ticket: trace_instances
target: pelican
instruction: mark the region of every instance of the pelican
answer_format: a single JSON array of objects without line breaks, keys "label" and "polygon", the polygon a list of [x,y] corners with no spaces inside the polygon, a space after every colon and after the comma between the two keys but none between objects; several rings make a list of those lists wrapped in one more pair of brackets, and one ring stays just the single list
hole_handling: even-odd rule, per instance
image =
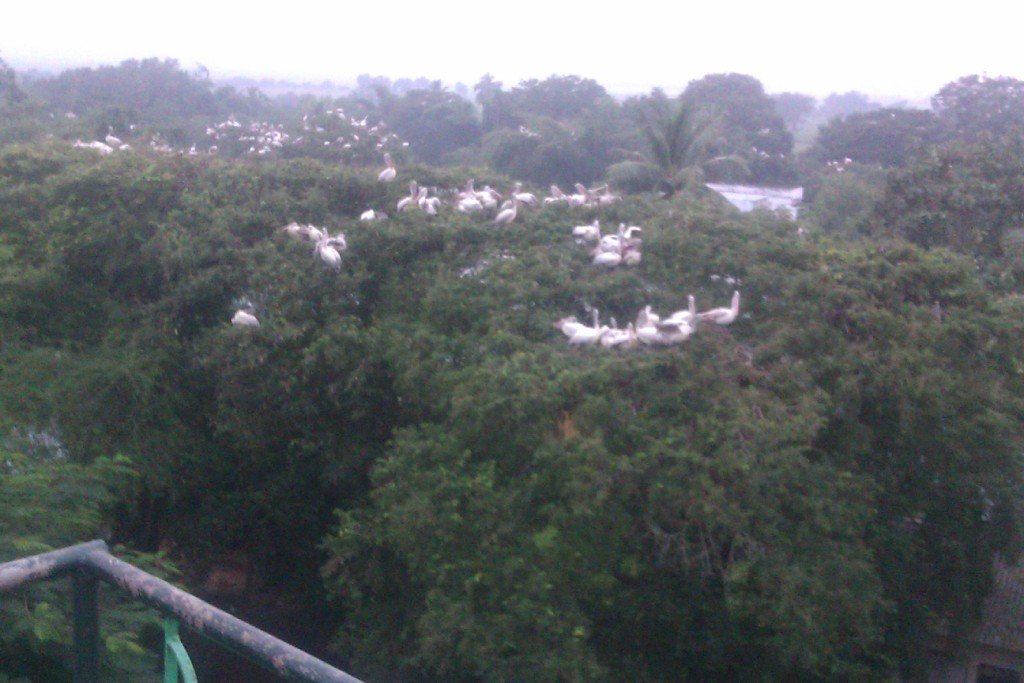
[{"label": "pelican", "polygon": [[599,342],[611,329],[606,325],[598,327],[588,327],[584,325],[579,325],[569,337],[568,342],[570,346],[588,346]]},{"label": "pelican", "polygon": [[501,195],[488,185],[485,185],[484,188],[476,193],[476,197],[486,209],[490,210],[498,208],[498,203],[500,199],[502,199]]},{"label": "pelican", "polygon": [[672,323],[666,322],[661,322],[655,326],[658,331],[659,339],[659,343],[665,345],[670,345],[680,343],[689,338],[693,331],[693,327],[687,323],[683,322]]},{"label": "pelican", "polygon": [[589,327],[579,322],[575,316],[570,316],[557,321],[552,325],[560,330],[568,337],[569,346],[576,346],[591,345],[599,342],[611,329],[607,326],[598,326],[599,314],[595,308],[594,313],[594,327]]},{"label": "pelican", "polygon": [[384,153],[384,159],[386,167],[378,176],[378,182],[390,182],[396,179],[397,172],[391,157],[389,153]]},{"label": "pelican", "polygon": [[316,243],[324,240],[327,236],[327,232],[310,224],[300,226],[300,235],[310,241]]},{"label": "pelican", "polygon": [[113,148],[105,143],[98,141],[92,141],[84,144],[81,140],[77,140],[72,146],[79,148],[92,149],[104,155],[109,154],[113,152]]},{"label": "pelican", "polygon": [[544,203],[547,204],[559,202],[568,200],[568,198],[560,188],[556,185],[551,185],[550,190],[551,196],[549,196],[544,199]]},{"label": "pelican", "polygon": [[329,232],[323,231],[324,237],[318,242],[331,247],[339,252],[347,251],[347,243],[343,233],[339,233],[335,236],[329,236]]},{"label": "pelican", "polygon": [[636,324],[636,337],[643,343],[649,345],[671,345],[679,343],[689,338],[693,331],[693,327],[686,322],[678,321],[660,321],[657,315],[650,312],[650,307],[646,306],[638,316]]},{"label": "pelican", "polygon": [[576,183],[574,186],[576,193],[567,197],[568,202],[572,206],[585,206],[592,203],[592,199],[590,191],[585,186],[580,183]]},{"label": "pelican", "polygon": [[383,220],[388,216],[382,212],[376,211],[372,209],[367,210],[360,215],[360,221],[366,221]]},{"label": "pelican", "polygon": [[617,251],[605,251],[599,247],[591,253],[594,257],[593,262],[594,265],[614,268],[618,266],[622,263],[623,259],[621,252]]},{"label": "pelican", "polygon": [[234,327],[260,327],[260,323],[256,316],[246,310],[240,309],[234,313],[231,322]]},{"label": "pelican", "polygon": [[474,213],[483,211],[485,206],[474,196],[467,196],[458,200],[457,206],[457,210],[463,213]]},{"label": "pelican", "polygon": [[534,194],[522,191],[522,182],[516,182],[512,193],[514,198],[519,200],[520,203],[530,206],[537,206],[539,202]]},{"label": "pelican", "polygon": [[437,214],[440,203],[440,199],[437,197],[428,197],[429,188],[424,187],[419,189],[417,201],[419,208],[429,215],[433,216]]},{"label": "pelican", "polygon": [[567,337],[571,337],[581,328],[585,326],[578,321],[575,316],[569,316],[553,323],[553,326],[557,329],[561,330]]},{"label": "pelican", "polygon": [[474,181],[471,177],[467,182],[464,190],[463,190],[456,195],[456,206],[457,210],[463,213],[474,213],[483,211],[484,207],[478,196],[478,192],[474,188]]},{"label": "pelican", "polygon": [[578,241],[589,244],[595,244],[601,239],[599,220],[595,219],[591,225],[580,225],[573,228],[573,235]]},{"label": "pelican", "polygon": [[653,326],[660,322],[660,316],[653,312],[651,305],[647,305],[639,311],[636,320],[636,328],[638,332],[641,327]]},{"label": "pelican", "polygon": [[120,148],[124,144],[122,140],[114,136],[112,126],[108,126],[108,133],[105,138],[106,144],[113,148]]},{"label": "pelican", "polygon": [[711,322],[720,325],[729,325],[735,320],[739,313],[740,297],[739,291],[734,291],[730,308],[716,308],[698,314],[698,319]]},{"label": "pelican", "polygon": [[280,229],[289,235],[301,239],[304,237],[304,226],[302,226],[296,222],[293,221]]},{"label": "pelican", "polygon": [[410,208],[417,208],[417,201],[419,197],[419,192],[417,183],[414,179],[409,185],[410,194],[397,202],[396,206],[397,212],[403,212]]},{"label": "pelican", "polygon": [[637,339],[637,335],[633,324],[631,321],[624,330],[617,329],[613,324],[611,329],[601,338],[600,343],[607,348],[615,348],[621,346],[628,348],[635,346]]},{"label": "pelican", "polygon": [[684,310],[676,311],[663,320],[666,322],[671,322],[676,323],[680,322],[685,323],[691,326],[695,326],[699,315],[696,313],[695,298],[692,294],[688,296],[688,309]]},{"label": "pelican", "polygon": [[516,218],[518,209],[519,201],[517,197],[513,195],[511,207],[501,210],[495,219],[495,223],[499,225],[506,225],[512,223]]},{"label": "pelican", "polygon": [[314,242],[318,242],[326,238],[326,233],[322,230],[310,224],[299,224],[294,221],[280,229],[289,235],[299,239],[305,239]]},{"label": "pelican", "polygon": [[596,189],[597,195],[597,202],[599,206],[608,206],[613,204],[620,200],[620,197],[611,193],[607,185]]},{"label": "pelican", "polygon": [[338,250],[333,246],[325,241],[321,241],[317,243],[314,251],[326,265],[335,270],[340,270],[341,266],[341,256]]}]

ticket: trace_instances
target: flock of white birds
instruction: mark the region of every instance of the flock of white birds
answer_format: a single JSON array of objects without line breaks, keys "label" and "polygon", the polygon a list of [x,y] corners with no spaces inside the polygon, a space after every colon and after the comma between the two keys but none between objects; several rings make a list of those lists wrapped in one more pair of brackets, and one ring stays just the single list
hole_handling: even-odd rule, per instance
[{"label": "flock of white birds", "polygon": [[[620,329],[613,318],[610,326],[600,324],[599,312],[594,308],[592,325],[583,324],[572,315],[553,323],[568,339],[570,347],[600,345],[607,348],[646,346],[671,346],[684,342],[704,323],[723,326],[731,324],[739,316],[740,292],[735,290],[730,306],[697,312],[694,295],[688,296],[688,308],[663,317],[654,312],[649,305],[640,310],[635,321]],[[537,207],[562,201],[572,206],[606,206],[619,200],[606,186],[590,189],[576,183],[574,194],[566,194],[555,186],[551,186],[551,194],[542,201],[516,183],[507,198],[487,185],[477,191],[471,178],[463,189],[452,193],[451,205],[455,211],[466,214],[497,212],[493,220],[496,225],[509,225],[516,219],[521,206]],[[590,224],[577,226],[571,231],[575,241],[590,249],[594,265],[608,269],[623,266],[636,266],[641,262],[642,228],[621,223],[615,233],[602,235],[599,221],[595,220]],[[348,249],[344,234],[330,235],[326,229],[307,224],[292,222],[280,229],[293,238],[313,243],[313,254],[328,268],[340,271],[343,252]],[[418,210],[429,216],[437,215],[444,204],[439,196],[431,197],[429,188],[420,187],[414,179],[409,185],[410,193],[396,203],[398,213]],[[258,328],[260,323],[250,303],[236,310],[231,322],[235,327]],[[378,174],[378,182],[393,182],[398,174],[390,154],[384,153],[385,168]],[[359,217],[364,221],[387,219],[386,214],[370,208]]]},{"label": "flock of white birds", "polygon": [[694,295],[688,296],[688,308],[674,312],[662,318],[648,305],[640,310],[635,321],[627,324],[626,328],[620,329],[612,317],[610,325],[601,325],[597,309],[593,309],[593,323],[589,326],[580,322],[573,315],[554,322],[554,327],[561,330],[566,336],[570,346],[579,347],[599,344],[606,348],[632,348],[639,345],[654,346],[673,346],[686,341],[698,328],[701,322],[723,326],[731,324],[739,315],[740,293],[735,290],[729,307],[714,308],[703,312],[697,312]]},{"label": "flock of white birds", "polygon": [[[300,129],[289,133],[284,124],[261,121],[241,122],[233,116],[206,126],[206,143],[192,144],[189,149],[175,149],[157,133],[149,137],[149,148],[154,152],[162,154],[217,155],[223,146],[256,156],[270,155],[290,147],[301,147],[307,149],[318,146],[334,149],[341,158],[351,160],[372,152],[407,147],[409,143],[387,129],[385,123],[370,124],[365,116],[357,119],[339,108],[303,116]],[[131,150],[132,146],[114,135],[113,127],[109,126],[105,139],[85,142],[79,139],[73,143],[73,147],[93,150],[105,156],[119,150]],[[136,130],[136,126],[130,123],[125,130],[130,134]],[[71,120],[79,118],[72,111],[64,115]],[[144,145],[144,141],[135,137],[135,142]]]}]

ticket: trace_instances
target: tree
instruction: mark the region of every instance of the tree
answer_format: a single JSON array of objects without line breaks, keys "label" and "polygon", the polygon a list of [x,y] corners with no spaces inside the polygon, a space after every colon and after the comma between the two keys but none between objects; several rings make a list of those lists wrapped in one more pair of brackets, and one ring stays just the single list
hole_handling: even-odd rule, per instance
[{"label": "tree", "polygon": [[720,157],[715,155],[717,137],[713,128],[698,113],[693,105],[684,101],[671,101],[662,91],[655,89],[650,95],[628,104],[637,119],[646,150],[636,153],[638,160],[629,160],[615,164],[608,169],[610,183],[629,191],[644,191],[656,189],[667,197],[682,189],[695,187],[703,180],[705,168],[715,163],[721,164],[732,163],[742,165],[742,160],[734,157]]},{"label": "tree", "polygon": [[519,113],[552,118],[561,121],[572,120],[588,112],[614,104],[614,101],[604,88],[592,79],[585,79],[578,76],[552,76],[542,81],[534,79],[523,81],[509,93],[512,108]]},{"label": "tree", "polygon": [[782,118],[787,128],[791,134],[795,135],[801,123],[805,118],[816,110],[818,102],[814,97],[804,94],[792,92],[786,92],[771,95],[776,111]]},{"label": "tree", "polygon": [[948,126],[953,135],[971,141],[986,133],[999,136],[1024,125],[1024,82],[1010,77],[991,77],[971,75],[945,85],[932,99],[932,106],[941,121]]},{"label": "tree", "polygon": [[846,116],[851,114],[867,112],[876,109],[883,108],[880,104],[871,100],[866,94],[855,91],[849,91],[845,93],[832,93],[823,100],[818,111],[819,116],[827,122],[834,118]]},{"label": "tree", "polygon": [[749,180],[756,183],[783,185],[796,181],[795,168],[791,157],[793,138],[759,81],[751,76],[732,73],[709,75],[689,83],[681,98],[708,119],[718,121],[717,132],[719,136],[715,153],[720,156],[728,155],[746,159],[746,174],[736,175],[736,166],[725,166],[709,171],[709,177],[716,180]]},{"label": "tree", "polygon": [[8,105],[22,102],[26,97],[23,91],[18,87],[14,70],[6,64],[4,60],[0,59],[0,102]]},{"label": "tree", "polygon": [[[994,553],[1008,549],[1018,497],[1018,389],[994,381],[1018,357],[1012,316],[989,298],[966,260],[900,245],[887,251],[792,240],[791,227],[770,217],[730,224],[678,212],[645,235],[645,274],[597,279],[591,271],[567,269],[561,247],[517,240],[516,258],[498,262],[477,280],[441,271],[420,292],[423,304],[406,302],[388,356],[408,419],[372,469],[369,505],[340,512],[337,533],[327,539],[329,584],[351,618],[337,642],[371,678],[489,680],[881,680],[919,665],[927,629],[942,617],[965,621],[983,598]],[[549,321],[580,300],[599,304],[603,314],[627,320],[643,300],[664,311],[689,290],[702,302],[721,296],[706,277],[707,271],[732,273],[749,282],[750,315],[721,336],[699,331],[683,349],[605,355],[570,352],[552,344]],[[967,588],[948,592],[945,572]],[[948,322],[935,317],[937,300]]]},{"label": "tree", "polygon": [[409,143],[411,151],[421,161],[432,164],[439,164],[445,154],[477,142],[482,134],[474,106],[462,97],[441,88],[439,82],[429,89],[411,90],[400,98],[393,98],[382,102],[381,112],[390,125]]},{"label": "tree", "polygon": [[809,220],[826,232],[841,236],[847,239],[861,239],[871,234],[874,228],[875,208],[885,195],[886,177],[882,170],[872,167],[849,163],[840,163],[824,173],[808,203],[800,210],[801,219]]},{"label": "tree", "polygon": [[885,167],[903,166],[917,151],[939,144],[946,136],[938,118],[931,111],[903,109],[879,109],[870,112],[854,113],[842,118],[836,118],[819,128],[818,136],[808,155],[819,164],[847,159],[863,164],[875,164]]},{"label": "tree", "polygon": [[878,208],[878,233],[897,234],[921,246],[949,248],[977,259],[979,266],[994,285],[1017,288],[1024,271],[1024,239],[1024,135],[1018,130],[999,138],[983,135],[974,143],[954,141],[933,149],[918,158],[904,170],[893,173],[888,181],[884,198]]},{"label": "tree", "polygon": [[474,87],[476,104],[482,109],[482,128],[485,133],[501,128],[513,128],[517,126],[517,118],[512,109],[511,95],[503,90],[503,85],[490,74],[485,74]]}]

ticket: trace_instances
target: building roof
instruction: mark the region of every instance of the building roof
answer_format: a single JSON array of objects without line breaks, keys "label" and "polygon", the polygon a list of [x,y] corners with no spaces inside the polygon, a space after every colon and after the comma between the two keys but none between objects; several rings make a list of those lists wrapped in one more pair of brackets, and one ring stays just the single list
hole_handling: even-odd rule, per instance
[{"label": "building roof", "polygon": [[748,212],[756,208],[763,208],[774,211],[780,209],[789,213],[792,217],[796,218],[803,196],[803,188],[779,188],[711,183],[706,183],[707,187],[719,193],[734,206],[741,211]]}]

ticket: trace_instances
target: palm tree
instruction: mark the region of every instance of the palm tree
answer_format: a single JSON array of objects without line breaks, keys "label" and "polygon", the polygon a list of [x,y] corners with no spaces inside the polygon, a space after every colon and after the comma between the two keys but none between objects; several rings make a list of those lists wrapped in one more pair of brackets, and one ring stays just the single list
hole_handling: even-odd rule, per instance
[{"label": "palm tree", "polygon": [[694,106],[686,102],[669,100],[662,91],[657,89],[640,102],[636,115],[647,148],[646,152],[632,152],[629,159],[610,166],[608,172],[610,183],[626,191],[641,191],[660,190],[666,198],[683,188],[695,186],[702,180],[705,168],[713,164],[735,164],[745,169],[743,160],[733,155],[716,155],[715,150],[720,141],[715,120],[700,119]]}]

